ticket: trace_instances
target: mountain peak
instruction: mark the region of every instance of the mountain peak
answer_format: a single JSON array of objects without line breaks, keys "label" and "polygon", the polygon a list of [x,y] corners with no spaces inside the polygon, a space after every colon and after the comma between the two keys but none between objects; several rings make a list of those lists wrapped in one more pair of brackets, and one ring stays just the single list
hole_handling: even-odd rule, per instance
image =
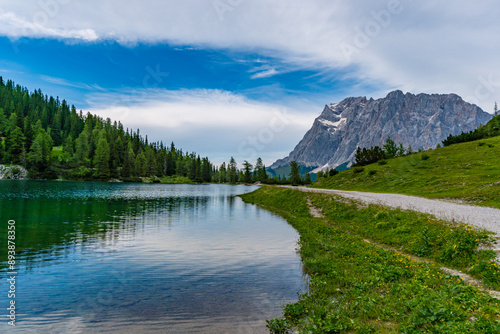
[{"label": "mountain peak", "polygon": [[276,161],[270,168],[277,168],[288,164],[292,161],[296,161],[305,166],[312,166],[333,168],[347,162],[353,162],[357,147],[381,146],[388,136],[407,147],[411,145],[414,150],[421,148],[426,149],[435,147],[445,139],[449,134],[455,135],[473,130],[490,120],[492,116],[475,105],[463,101],[461,97],[455,94],[427,94],[423,93],[416,95],[409,93],[404,94],[401,90],[396,90],[387,94],[385,98],[376,99],[363,97],[349,97],[338,103],[333,103],[325,106],[322,113],[314,122],[312,127],[305,135],[288,157]]},{"label": "mountain peak", "polygon": [[[400,90],[396,90],[387,94],[386,99],[403,98],[405,97],[405,94]],[[410,95],[412,94],[408,93],[406,94],[410,94]]]}]

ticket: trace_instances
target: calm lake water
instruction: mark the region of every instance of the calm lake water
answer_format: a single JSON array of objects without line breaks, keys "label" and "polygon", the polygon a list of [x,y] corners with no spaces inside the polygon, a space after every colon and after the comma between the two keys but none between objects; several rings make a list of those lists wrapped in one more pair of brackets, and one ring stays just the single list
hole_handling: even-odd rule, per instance
[{"label": "calm lake water", "polygon": [[[106,183],[23,181],[0,181],[0,295],[1,333],[266,333],[265,320],[280,315],[282,303],[297,301],[297,292],[306,289],[299,256],[295,251],[298,234],[281,218],[253,205],[246,204],[234,195],[252,191],[258,187],[211,185],[118,184]],[[16,295],[16,328],[9,326],[7,316],[9,304],[7,274],[7,223],[15,219],[17,260]]]}]

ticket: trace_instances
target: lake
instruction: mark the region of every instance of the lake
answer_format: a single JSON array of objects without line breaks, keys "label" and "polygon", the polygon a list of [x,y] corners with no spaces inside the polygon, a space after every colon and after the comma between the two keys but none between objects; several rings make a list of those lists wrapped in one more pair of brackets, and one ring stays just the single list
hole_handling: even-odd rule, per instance
[{"label": "lake", "polygon": [[[17,333],[267,333],[265,320],[280,315],[283,303],[296,301],[298,292],[307,289],[300,259],[296,252],[298,233],[281,218],[256,206],[244,203],[237,195],[255,190],[256,186],[138,184],[83,182],[31,181],[5,181],[0,181],[0,303],[1,315],[0,332]],[[15,220],[16,265],[15,298],[8,298],[9,289],[7,255],[8,220]],[[16,328],[8,325],[8,309],[10,300],[15,300]]]}]

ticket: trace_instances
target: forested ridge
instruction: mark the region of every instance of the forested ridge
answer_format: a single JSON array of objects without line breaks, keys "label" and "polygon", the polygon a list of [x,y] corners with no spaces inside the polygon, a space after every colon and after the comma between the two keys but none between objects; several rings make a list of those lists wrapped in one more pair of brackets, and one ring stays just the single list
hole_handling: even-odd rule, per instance
[{"label": "forested ridge", "polygon": [[195,153],[188,153],[176,148],[174,144],[166,145],[162,142],[148,142],[148,138],[141,136],[139,129],[135,130],[124,129],[121,123],[76,110],[74,105],[70,105],[64,100],[43,94],[41,90],[30,91],[10,80],[5,81],[0,76],[0,163],[21,165],[27,168],[30,178],[41,179],[105,180],[116,179],[127,181],[141,181],[145,178],[159,183],[161,178],[177,179],[181,182],[207,182],[226,183],[269,181],[265,167],[259,157],[255,166],[246,161],[242,170],[238,170],[236,161],[232,158],[228,164],[224,163],[218,167],[214,166],[206,156],[202,158]]}]

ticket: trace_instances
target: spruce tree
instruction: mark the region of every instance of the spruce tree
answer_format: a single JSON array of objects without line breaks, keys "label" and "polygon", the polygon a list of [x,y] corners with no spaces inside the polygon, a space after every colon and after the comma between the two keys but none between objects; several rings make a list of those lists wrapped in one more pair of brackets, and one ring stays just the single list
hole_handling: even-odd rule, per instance
[{"label": "spruce tree", "polygon": [[146,176],[147,172],[147,164],[146,166],[147,161],[144,153],[141,149],[137,155],[136,154],[135,166],[135,170],[137,175],[140,176]]},{"label": "spruce tree", "polygon": [[37,134],[30,148],[30,151],[27,156],[28,166],[29,171],[32,176],[38,176],[43,177],[43,175],[50,166],[50,157],[52,149],[53,144],[51,136],[44,130],[42,128]]},{"label": "spruce tree", "polygon": [[232,156],[231,158],[228,167],[228,179],[229,183],[234,184],[238,181],[238,175],[236,166],[236,162],[234,158]]},{"label": "spruce tree", "polygon": [[121,176],[125,178],[128,178],[135,174],[134,172],[135,156],[133,149],[133,145],[130,141],[127,145],[127,149],[125,151],[123,167],[121,171]]},{"label": "spruce tree", "polygon": [[219,183],[223,183],[227,182],[227,178],[226,165],[224,161],[219,169],[219,177],[218,181]]},{"label": "spruce tree", "polygon": [[290,172],[290,181],[292,185],[296,185],[300,184],[302,180],[301,179],[298,162],[294,161],[291,161],[290,164],[291,171]]},{"label": "spruce tree", "polygon": [[311,177],[309,171],[306,171],[305,176],[304,183],[307,184],[311,184],[312,182]]},{"label": "spruce tree", "polygon": [[252,182],[252,164],[245,160],[243,164],[244,168],[244,177],[243,181],[248,184]]},{"label": "spruce tree", "polygon": [[22,155],[25,143],[25,138],[23,133],[21,129],[17,125],[9,135],[6,142],[7,144],[6,150],[6,154],[9,160],[13,163],[18,163],[22,162]]},{"label": "spruce tree", "polygon": [[390,137],[387,137],[385,145],[383,146],[385,154],[386,154],[387,158],[393,158],[397,156],[399,151],[398,147],[394,141]]},{"label": "spruce tree", "polygon": [[110,161],[110,148],[107,140],[106,135],[103,129],[98,136],[98,141],[94,158],[94,166],[96,167],[97,177],[101,180],[108,180],[110,177],[110,169],[109,165]]}]

